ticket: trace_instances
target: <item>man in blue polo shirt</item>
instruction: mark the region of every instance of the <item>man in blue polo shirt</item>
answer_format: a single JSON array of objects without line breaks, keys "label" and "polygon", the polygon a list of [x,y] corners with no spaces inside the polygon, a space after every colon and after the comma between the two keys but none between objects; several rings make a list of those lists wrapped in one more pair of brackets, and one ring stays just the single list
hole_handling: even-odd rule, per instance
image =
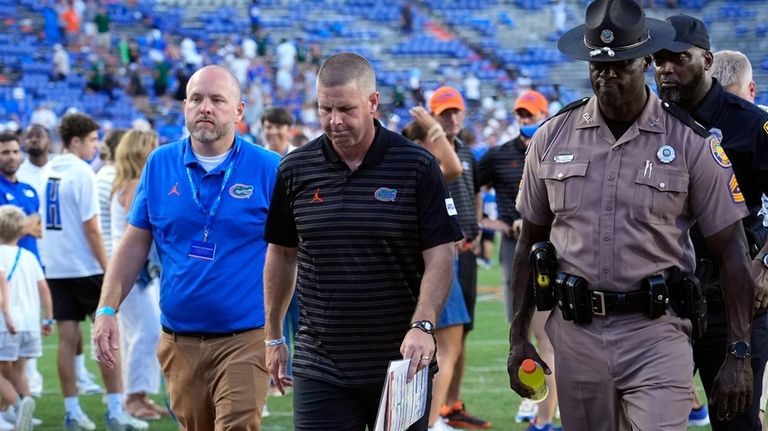
[{"label": "man in blue polo shirt", "polygon": [[262,274],[267,244],[261,239],[280,156],[236,137],[235,126],[243,116],[244,104],[241,100],[240,84],[230,72],[220,66],[207,66],[197,71],[188,82],[185,117],[190,137],[159,148],[151,154],[139,183],[129,216],[129,224],[106,275],[96,319],[95,334],[97,358],[113,365],[118,346],[117,325],[114,314],[130,290],[154,240],[162,263],[161,296],[160,306],[163,333],[157,353],[166,378],[172,409],[183,428],[189,430],[234,429],[259,431],[261,414],[267,392],[268,378],[265,364],[264,309]]},{"label": "man in blue polo shirt", "polygon": [[20,207],[27,217],[27,221],[24,230],[24,234],[17,245],[32,252],[40,260],[36,239],[41,237],[41,225],[39,213],[39,198],[35,190],[31,185],[18,181],[16,173],[21,163],[21,158],[20,144],[15,134],[0,134],[0,204],[9,204]]}]

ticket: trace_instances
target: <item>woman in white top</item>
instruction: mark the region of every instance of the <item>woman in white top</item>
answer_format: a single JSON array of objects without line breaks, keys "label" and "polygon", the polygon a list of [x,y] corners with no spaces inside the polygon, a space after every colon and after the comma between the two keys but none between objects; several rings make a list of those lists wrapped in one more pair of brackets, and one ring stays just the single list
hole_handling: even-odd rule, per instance
[{"label": "woman in white top", "polygon": [[[118,316],[121,332],[123,368],[126,398],[126,411],[134,417],[144,420],[155,420],[160,418],[166,411],[153,403],[146,394],[159,392],[160,376],[160,369],[156,354],[160,333],[159,290],[158,277],[148,277],[144,281],[141,277],[121,306]],[[158,137],[155,132],[147,131],[130,130],[122,138],[116,150],[115,161],[116,172],[112,190],[110,209],[111,219],[111,236],[113,249],[116,248],[126,229],[129,211],[140,175],[149,155],[158,145]]]}]

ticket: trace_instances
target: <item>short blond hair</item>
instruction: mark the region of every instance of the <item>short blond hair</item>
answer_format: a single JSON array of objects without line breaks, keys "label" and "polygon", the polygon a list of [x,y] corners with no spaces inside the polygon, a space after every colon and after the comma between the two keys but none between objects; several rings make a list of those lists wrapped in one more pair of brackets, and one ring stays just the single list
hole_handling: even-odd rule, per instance
[{"label": "short blond hair", "polygon": [[9,243],[17,241],[22,235],[25,223],[26,223],[26,217],[20,208],[13,205],[0,205],[0,242]]}]

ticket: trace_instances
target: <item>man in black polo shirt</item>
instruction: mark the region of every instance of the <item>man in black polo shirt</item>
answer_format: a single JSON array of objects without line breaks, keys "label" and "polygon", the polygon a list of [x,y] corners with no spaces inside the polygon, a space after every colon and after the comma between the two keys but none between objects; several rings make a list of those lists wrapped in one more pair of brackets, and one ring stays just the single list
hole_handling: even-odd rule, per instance
[{"label": "man in black polo shirt", "polygon": [[[512,140],[488,150],[478,163],[479,183],[483,186],[489,186],[495,189],[499,216],[497,220],[483,219],[483,227],[499,231],[502,235],[499,256],[499,260],[502,272],[502,281],[504,297],[508,318],[511,324],[513,310],[512,297],[513,287],[512,282],[514,254],[522,222],[522,217],[515,207],[516,200],[521,182],[528,143],[541,122],[547,118],[549,107],[546,97],[537,91],[529,90],[521,93],[515,101],[514,109],[517,122],[520,127],[520,135]],[[553,371],[547,378],[549,396],[538,405],[527,399],[521,402],[516,417],[517,422],[527,421],[534,422],[541,427],[551,423],[557,406],[557,396],[554,371],[554,350],[544,328],[550,311],[536,311],[531,322],[531,328],[537,343],[540,355]]]},{"label": "man in black polo shirt", "polygon": [[[437,160],[425,149],[382,127],[374,118],[379,102],[373,70],[365,58],[353,53],[340,53],[329,58],[319,70],[317,86],[319,115],[325,134],[283,158],[268,216],[265,237],[270,244],[265,269],[265,289],[268,368],[279,390],[294,385],[294,426],[296,430],[354,430],[373,429],[387,367],[390,360],[410,359],[409,377],[431,364],[431,373],[436,371],[433,330],[452,282],[454,242],[462,238],[456,219],[457,211],[443,181]],[[294,359],[293,380],[286,373],[287,350],[283,342],[282,321],[293,290],[296,273],[298,277],[300,317]],[[426,415],[410,429],[427,430]]]},{"label": "man in black polo shirt", "polygon": [[[704,23],[697,19],[686,15],[675,15],[666,20],[676,28],[676,39],[654,55],[654,69],[656,82],[662,99],[675,103],[687,111],[697,121],[709,130],[718,139],[710,139],[710,148],[702,148],[725,168],[732,167],[734,175],[731,184],[734,200],[746,203],[750,214],[742,220],[754,259],[751,270],[757,285],[751,343],[733,341],[727,331],[725,301],[720,291],[719,277],[715,276],[707,287],[708,309],[708,330],[694,345],[694,360],[706,392],[710,396],[715,378],[726,354],[732,354],[751,364],[754,380],[752,405],[748,410],[733,417],[711,416],[713,430],[738,429],[761,429],[759,417],[759,398],[768,351],[768,320],[765,310],[768,305],[768,258],[766,258],[768,230],[764,227],[758,213],[761,208],[761,195],[768,192],[768,114],[745,100],[726,92],[718,81],[712,77],[711,67],[713,62],[708,33]],[[712,257],[695,225],[691,234],[698,259]]]}]

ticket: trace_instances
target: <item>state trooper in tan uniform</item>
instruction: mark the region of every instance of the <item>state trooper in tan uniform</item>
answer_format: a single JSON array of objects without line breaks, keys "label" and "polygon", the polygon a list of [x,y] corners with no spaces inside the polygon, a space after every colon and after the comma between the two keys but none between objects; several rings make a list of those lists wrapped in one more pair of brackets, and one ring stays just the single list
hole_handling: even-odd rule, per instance
[{"label": "state trooper in tan uniform", "polygon": [[[692,405],[692,373],[691,321],[678,315],[670,305],[679,303],[680,285],[674,275],[694,273],[695,258],[688,231],[697,220],[724,276],[726,294],[734,298],[728,312],[730,341],[749,340],[754,283],[750,276],[747,244],[739,221],[748,213],[729,184],[730,170],[724,169],[704,150],[710,135],[677,106],[661,102],[645,84],[644,75],[651,63],[650,54],[674,37],[674,29],[666,22],[648,18],[634,0],[596,0],[587,7],[585,23],[562,36],[557,47],[571,58],[589,61],[589,72],[595,96],[572,104],[542,126],[531,140],[517,207],[524,221],[515,257],[514,309],[508,366],[511,388],[525,398],[533,392],[518,381],[517,370],[524,359],[530,357],[549,370],[528,340],[528,328],[534,308],[529,252],[533,244],[549,239],[555,248],[558,275],[554,290],[558,304],[545,327],[554,347],[563,426],[567,430],[685,430]],[[728,355],[716,380],[714,400],[726,415],[745,410],[753,395],[750,362]]]}]

